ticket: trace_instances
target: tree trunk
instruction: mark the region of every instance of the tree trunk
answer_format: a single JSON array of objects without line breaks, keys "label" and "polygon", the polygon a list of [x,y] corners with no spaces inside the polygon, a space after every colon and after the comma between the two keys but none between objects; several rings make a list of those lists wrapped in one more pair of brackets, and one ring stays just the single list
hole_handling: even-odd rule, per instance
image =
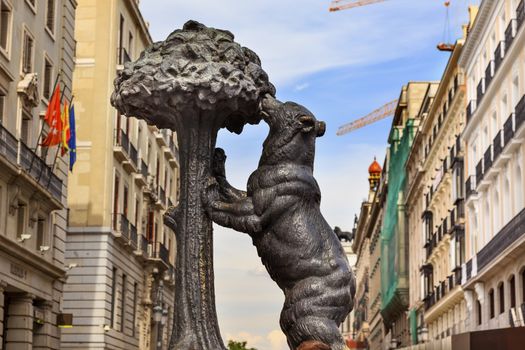
[{"label": "tree trunk", "polygon": [[225,349],[219,330],[215,306],[213,260],[213,238],[212,223],[206,214],[201,201],[202,192],[206,185],[211,172],[211,168],[218,129],[215,125],[214,117],[200,112],[198,116],[193,115],[181,118],[177,132],[179,145],[181,186],[179,205],[172,217],[176,223],[177,248],[176,269],[176,288],[173,332],[169,346],[169,350],[216,350]]}]

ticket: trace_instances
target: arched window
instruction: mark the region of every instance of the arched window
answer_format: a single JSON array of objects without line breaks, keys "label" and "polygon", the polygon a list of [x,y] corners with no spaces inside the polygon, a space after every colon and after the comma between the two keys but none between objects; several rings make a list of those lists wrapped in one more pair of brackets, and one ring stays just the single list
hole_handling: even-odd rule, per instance
[{"label": "arched window", "polygon": [[504,313],[505,309],[505,303],[504,288],[504,284],[505,283],[501,282],[498,287],[499,301],[499,310],[500,314]]},{"label": "arched window", "polygon": [[511,308],[515,308],[516,306],[516,290],[515,277],[513,274],[509,280],[509,284],[510,306]]},{"label": "arched window", "polygon": [[492,288],[489,292],[489,311],[490,319],[494,318],[495,316],[495,306],[494,291]]}]

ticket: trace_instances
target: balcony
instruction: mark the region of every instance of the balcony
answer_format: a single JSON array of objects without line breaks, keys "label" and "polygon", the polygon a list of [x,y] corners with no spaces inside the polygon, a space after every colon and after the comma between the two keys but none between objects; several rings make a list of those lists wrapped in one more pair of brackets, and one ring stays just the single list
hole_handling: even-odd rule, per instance
[{"label": "balcony", "polygon": [[148,248],[149,242],[145,236],[141,234],[140,234],[137,241],[138,245],[137,246],[137,250],[135,250],[135,256],[143,260],[144,260],[148,259],[149,255],[148,254]]},{"label": "balcony", "polygon": [[503,61],[503,60],[505,53],[505,42],[503,41],[501,41],[495,50],[494,55],[494,68],[495,72],[497,72]]},{"label": "balcony", "polygon": [[518,103],[515,108],[515,131],[519,130],[519,129],[525,120],[525,94]]},{"label": "balcony", "polygon": [[505,51],[508,52],[511,46],[516,35],[517,29],[517,23],[515,19],[512,19],[509,23],[505,31]]},{"label": "balcony", "polygon": [[138,246],[138,235],[136,226],[130,223],[129,226],[129,243],[132,248],[136,249]]},{"label": "balcony", "polygon": [[47,195],[53,199],[54,209],[62,209],[62,180],[53,172],[51,167],[21,140],[18,140],[6,129],[0,124],[0,159],[3,158],[0,162],[2,168],[6,168],[11,167],[13,172],[21,170],[23,175]]},{"label": "balcony", "polygon": [[484,155],[483,161],[484,167],[484,174],[486,174],[491,167],[492,165],[493,160],[492,145],[489,145],[489,146],[485,152]]},{"label": "balcony", "polygon": [[128,160],[129,154],[129,150],[130,144],[128,136],[124,130],[116,130],[115,140],[114,153],[115,156],[120,162]]},{"label": "balcony", "polygon": [[165,190],[161,187],[159,187],[159,199],[164,207],[165,205],[166,207],[166,194]]},{"label": "balcony", "polygon": [[169,143],[169,149],[170,149],[172,154],[172,158],[169,159],[170,163],[174,166],[180,165],[179,158],[179,152],[178,148],[173,139],[174,138],[170,138]]},{"label": "balcony", "polygon": [[482,78],[478,84],[476,90],[476,95],[478,104],[481,104],[481,102],[486,90],[485,88],[486,86],[485,82],[485,78]]},{"label": "balcony", "polygon": [[483,179],[483,157],[478,163],[476,166],[476,185],[479,185]]},{"label": "balcony", "polygon": [[495,61],[491,60],[486,68],[485,73],[485,90],[483,91],[486,91],[490,85],[491,82],[494,76],[495,71],[494,66],[494,62]]},{"label": "balcony", "polygon": [[129,245],[130,235],[130,224],[125,214],[121,213],[113,214],[112,222],[113,228],[113,233],[116,239],[125,245]]},{"label": "balcony", "polygon": [[143,187],[147,185],[148,175],[148,167],[144,160],[141,159],[136,161],[140,164],[139,171],[135,176],[135,182],[138,186]]},{"label": "balcony", "polygon": [[506,249],[515,242],[522,238],[525,234],[525,230],[523,228],[525,225],[525,209],[524,209],[517,215],[495,236],[489,242],[477,255],[477,263],[478,271],[480,271],[499,256]]},{"label": "balcony", "polygon": [[478,193],[476,191],[476,179],[475,175],[470,175],[472,176],[469,176],[465,184],[466,192],[466,196],[467,200],[471,195]]},{"label": "balcony", "polygon": [[168,147],[169,145],[169,138],[168,131],[167,129],[164,129],[156,131],[155,132],[154,134],[159,147]]},{"label": "balcony", "polygon": [[139,160],[138,156],[138,152],[135,146],[131,143],[130,144],[130,154],[129,152],[131,162],[135,169],[138,169]]},{"label": "balcony", "polygon": [[501,153],[503,149],[503,144],[502,131],[500,130],[496,135],[493,141],[493,159],[496,160],[499,156]]},{"label": "balcony", "polygon": [[524,1],[522,0],[518,5],[516,9],[517,23],[517,29],[519,30],[521,27],[525,19],[525,8]]},{"label": "balcony", "polygon": [[476,108],[477,104],[477,100],[471,100],[467,106],[466,113],[467,124],[469,122]]},{"label": "balcony", "polygon": [[514,136],[514,118],[515,116],[513,112],[507,119],[504,124],[503,133],[503,147],[506,147],[510,142]]},{"label": "balcony", "polygon": [[162,262],[164,264],[165,268],[169,268],[170,264],[169,259],[169,250],[160,242],[155,242],[153,245],[153,251],[151,257],[154,260]]}]

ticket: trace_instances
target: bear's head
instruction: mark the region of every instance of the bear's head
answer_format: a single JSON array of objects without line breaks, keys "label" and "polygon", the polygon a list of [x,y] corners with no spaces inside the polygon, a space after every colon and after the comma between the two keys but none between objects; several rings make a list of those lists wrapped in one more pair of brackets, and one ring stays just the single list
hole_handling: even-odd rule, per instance
[{"label": "bear's head", "polygon": [[261,102],[260,110],[264,121],[269,125],[270,131],[268,136],[263,145],[263,155],[261,159],[261,163],[270,165],[280,163],[286,161],[291,161],[297,164],[313,166],[314,155],[315,151],[315,141],[316,137],[323,136],[326,128],[325,123],[317,120],[313,114],[303,106],[293,102],[287,102],[283,103],[268,95]]}]

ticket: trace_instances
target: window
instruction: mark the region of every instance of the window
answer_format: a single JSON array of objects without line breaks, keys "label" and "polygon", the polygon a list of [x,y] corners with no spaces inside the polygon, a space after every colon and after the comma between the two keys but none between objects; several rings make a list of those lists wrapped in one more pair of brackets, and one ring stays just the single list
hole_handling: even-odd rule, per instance
[{"label": "window", "polygon": [[115,174],[114,184],[114,188],[113,209],[113,229],[117,231],[118,216],[119,204],[118,206],[119,194],[119,178],[117,174]]},{"label": "window", "polygon": [[123,50],[124,30],[124,17],[121,15],[120,14],[119,31],[118,36],[119,34],[118,43],[118,63],[121,64],[123,63]]},{"label": "window", "polygon": [[128,196],[129,192],[128,187],[127,185],[124,185],[123,200],[123,214],[125,218],[128,218]]},{"label": "window", "polygon": [[524,268],[521,273],[522,287],[522,302],[525,303],[525,268]]},{"label": "window", "polygon": [[0,124],[3,124],[4,122],[5,108],[5,104],[6,96],[4,92],[0,90]]},{"label": "window", "polygon": [[516,292],[515,277],[516,276],[512,275],[509,281],[510,297],[510,306],[511,308],[515,308],[516,306]]},{"label": "window", "polygon": [[52,84],[53,66],[51,62],[49,61],[47,57],[44,58],[43,89],[43,97],[48,100],[50,99],[51,95],[51,89],[54,88],[50,85]]},{"label": "window", "polygon": [[491,319],[495,317],[495,306],[494,291],[492,288],[489,292],[489,299],[490,317]]},{"label": "window", "polygon": [[26,31],[24,31],[23,47],[22,58],[22,73],[26,74],[32,72],[33,70],[34,43],[33,37]]},{"label": "window", "polygon": [[37,223],[37,249],[41,249],[39,248],[46,245],[46,239],[45,235],[46,223],[45,219],[43,217],[39,217]]},{"label": "window", "polygon": [[25,232],[26,228],[26,209],[27,209],[25,204],[21,202],[18,203],[17,214],[17,238],[22,238],[20,237],[27,232]]},{"label": "window", "polygon": [[30,114],[27,111],[23,110],[22,112],[22,116],[20,134],[20,138],[27,146],[28,144],[29,146],[31,133],[30,132],[32,119]]},{"label": "window", "polygon": [[122,276],[122,284],[121,301],[121,305],[120,310],[121,308],[121,316],[120,331],[124,333],[125,319],[125,313],[126,301],[127,281],[127,277],[124,273]]},{"label": "window", "polygon": [[5,0],[1,0],[0,11],[1,9],[0,20],[0,48],[6,52],[8,52],[9,48],[11,32],[11,26],[12,10],[8,4]]},{"label": "window", "polygon": [[53,0],[47,0],[46,15],[46,29],[47,29],[52,33],[54,33],[55,21],[55,1]]},{"label": "window", "polygon": [[116,291],[117,269],[113,266],[112,273],[112,277],[111,298],[111,308],[110,323],[112,328],[114,328],[115,324],[115,311]]},{"label": "window", "polygon": [[140,208],[140,202],[138,198],[136,198],[135,205],[135,212],[134,223],[135,227],[138,227],[138,223]]},{"label": "window", "polygon": [[505,309],[505,301],[504,290],[504,286],[503,282],[498,286],[499,302],[499,308],[500,314],[504,313]]},{"label": "window", "polygon": [[128,40],[128,52],[129,58],[133,57],[133,40],[134,38],[132,33],[130,32],[129,31]]},{"label": "window", "polygon": [[152,242],[154,239],[154,213],[153,211],[149,211],[148,213],[147,228],[147,238],[149,242]]},{"label": "window", "polygon": [[138,295],[137,294],[138,289],[138,285],[135,281],[133,288],[133,301],[132,322],[132,336],[135,337],[136,333],[136,319],[137,303],[137,299]]},{"label": "window", "polygon": [[477,300],[477,319],[478,325],[481,325],[482,323],[482,308],[481,304],[479,300]]}]

